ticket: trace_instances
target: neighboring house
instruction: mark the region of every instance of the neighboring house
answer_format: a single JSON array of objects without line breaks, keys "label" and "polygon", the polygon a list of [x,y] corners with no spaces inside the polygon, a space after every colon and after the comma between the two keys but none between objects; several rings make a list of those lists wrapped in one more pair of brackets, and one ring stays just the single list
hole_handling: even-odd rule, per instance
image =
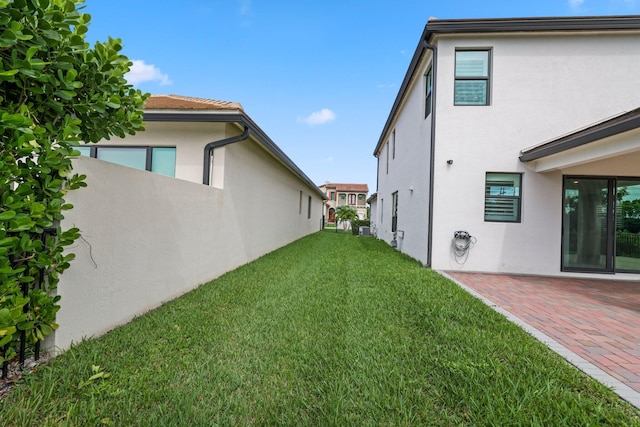
[{"label": "neighboring house", "polygon": [[58,320],[60,327],[46,345],[62,350],[85,337],[100,335],[120,324],[225,273],[322,228],[323,193],[245,113],[240,105],[171,95],[150,97],[144,113],[146,130],[137,134],[84,147],[92,156],[112,162],[83,157],[74,160],[74,172],[87,175],[87,188],[69,192],[66,198],[75,208],[66,212],[61,228],[79,227],[82,235],[69,250],[77,256],[61,279],[57,291],[62,297]]},{"label": "neighboring house", "polygon": [[[151,95],[145,104],[144,117],[146,130],[134,136],[104,140],[97,144],[88,144],[79,148],[83,155],[186,180],[222,188],[224,184],[225,150],[222,148],[243,141],[259,147],[292,172],[306,185],[316,186],[253,121],[244,111],[242,106],[238,103],[175,95]],[[321,194],[317,189],[313,193]]]},{"label": "neighboring house", "polygon": [[373,220],[378,236],[433,269],[556,275],[561,274],[607,273],[601,277],[636,278],[640,267],[640,85],[640,16],[445,20],[429,19],[373,154],[378,159],[378,185]]},{"label": "neighboring house", "polygon": [[367,204],[368,184],[351,184],[331,183],[327,182],[319,187],[320,191],[324,193],[326,200],[324,201],[323,214],[326,221],[330,223],[334,223],[335,219],[336,207],[346,205],[353,207],[357,212],[359,219],[367,219]]}]

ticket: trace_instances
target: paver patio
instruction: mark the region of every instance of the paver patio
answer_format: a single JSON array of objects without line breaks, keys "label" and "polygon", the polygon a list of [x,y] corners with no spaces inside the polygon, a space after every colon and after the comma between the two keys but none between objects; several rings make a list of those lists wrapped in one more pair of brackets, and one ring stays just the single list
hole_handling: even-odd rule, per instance
[{"label": "paver patio", "polygon": [[513,315],[526,324],[554,340],[567,350],[584,359],[622,384],[618,386],[603,381],[636,406],[640,405],[640,281],[607,280],[458,272],[446,271],[446,275]]}]

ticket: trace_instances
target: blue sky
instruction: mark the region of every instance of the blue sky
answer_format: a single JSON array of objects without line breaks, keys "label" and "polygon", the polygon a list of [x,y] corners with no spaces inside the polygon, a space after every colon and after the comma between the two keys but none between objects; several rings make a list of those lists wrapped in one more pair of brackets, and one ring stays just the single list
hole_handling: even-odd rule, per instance
[{"label": "blue sky", "polygon": [[331,182],[366,183],[374,193],[376,182],[376,161],[372,154],[426,22],[431,16],[442,19],[471,18],[640,14],[640,0],[441,0],[326,0],[320,1],[288,0],[86,0],[85,12],[92,15],[87,41],[106,40],[109,36],[122,39],[125,53],[135,64],[128,80],[146,93],[175,94],[242,103],[245,111],[316,184]]}]

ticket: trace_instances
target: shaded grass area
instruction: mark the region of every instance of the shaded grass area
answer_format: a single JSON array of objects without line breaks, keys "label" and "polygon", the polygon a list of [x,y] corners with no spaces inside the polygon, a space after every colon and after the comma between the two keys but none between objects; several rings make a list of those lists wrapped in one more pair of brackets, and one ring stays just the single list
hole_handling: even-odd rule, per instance
[{"label": "shaded grass area", "polygon": [[1,425],[147,425],[151,426],[268,425],[503,425],[639,425],[638,412],[603,386],[579,372],[526,333],[447,280],[374,239],[326,231],[311,235],[234,271],[115,330],[99,339],[83,342],[24,379],[0,405]]}]

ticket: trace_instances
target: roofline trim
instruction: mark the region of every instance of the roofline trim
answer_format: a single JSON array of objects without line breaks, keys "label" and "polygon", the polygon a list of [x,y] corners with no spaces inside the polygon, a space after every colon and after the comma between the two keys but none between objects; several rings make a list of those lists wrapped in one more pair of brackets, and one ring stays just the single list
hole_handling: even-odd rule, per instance
[{"label": "roofline trim", "polygon": [[434,34],[457,33],[477,33],[510,32],[579,31],[600,31],[635,30],[639,29],[640,15],[614,15],[608,16],[559,17],[507,18],[475,19],[430,20],[427,25],[429,37]]},{"label": "roofline trim", "polygon": [[540,145],[521,151],[519,158],[521,162],[527,162],[536,160],[574,148],[596,141],[632,130],[640,128],[640,108],[638,108],[585,128]]},{"label": "roofline trim", "polygon": [[303,181],[313,189],[320,196],[324,199],[324,195],[317,186],[276,144],[249,116],[243,113],[227,113],[211,112],[211,109],[208,114],[192,112],[179,113],[173,112],[166,113],[158,112],[143,112],[143,120],[151,122],[206,122],[229,123],[237,123],[246,126],[264,148],[280,161]]}]

